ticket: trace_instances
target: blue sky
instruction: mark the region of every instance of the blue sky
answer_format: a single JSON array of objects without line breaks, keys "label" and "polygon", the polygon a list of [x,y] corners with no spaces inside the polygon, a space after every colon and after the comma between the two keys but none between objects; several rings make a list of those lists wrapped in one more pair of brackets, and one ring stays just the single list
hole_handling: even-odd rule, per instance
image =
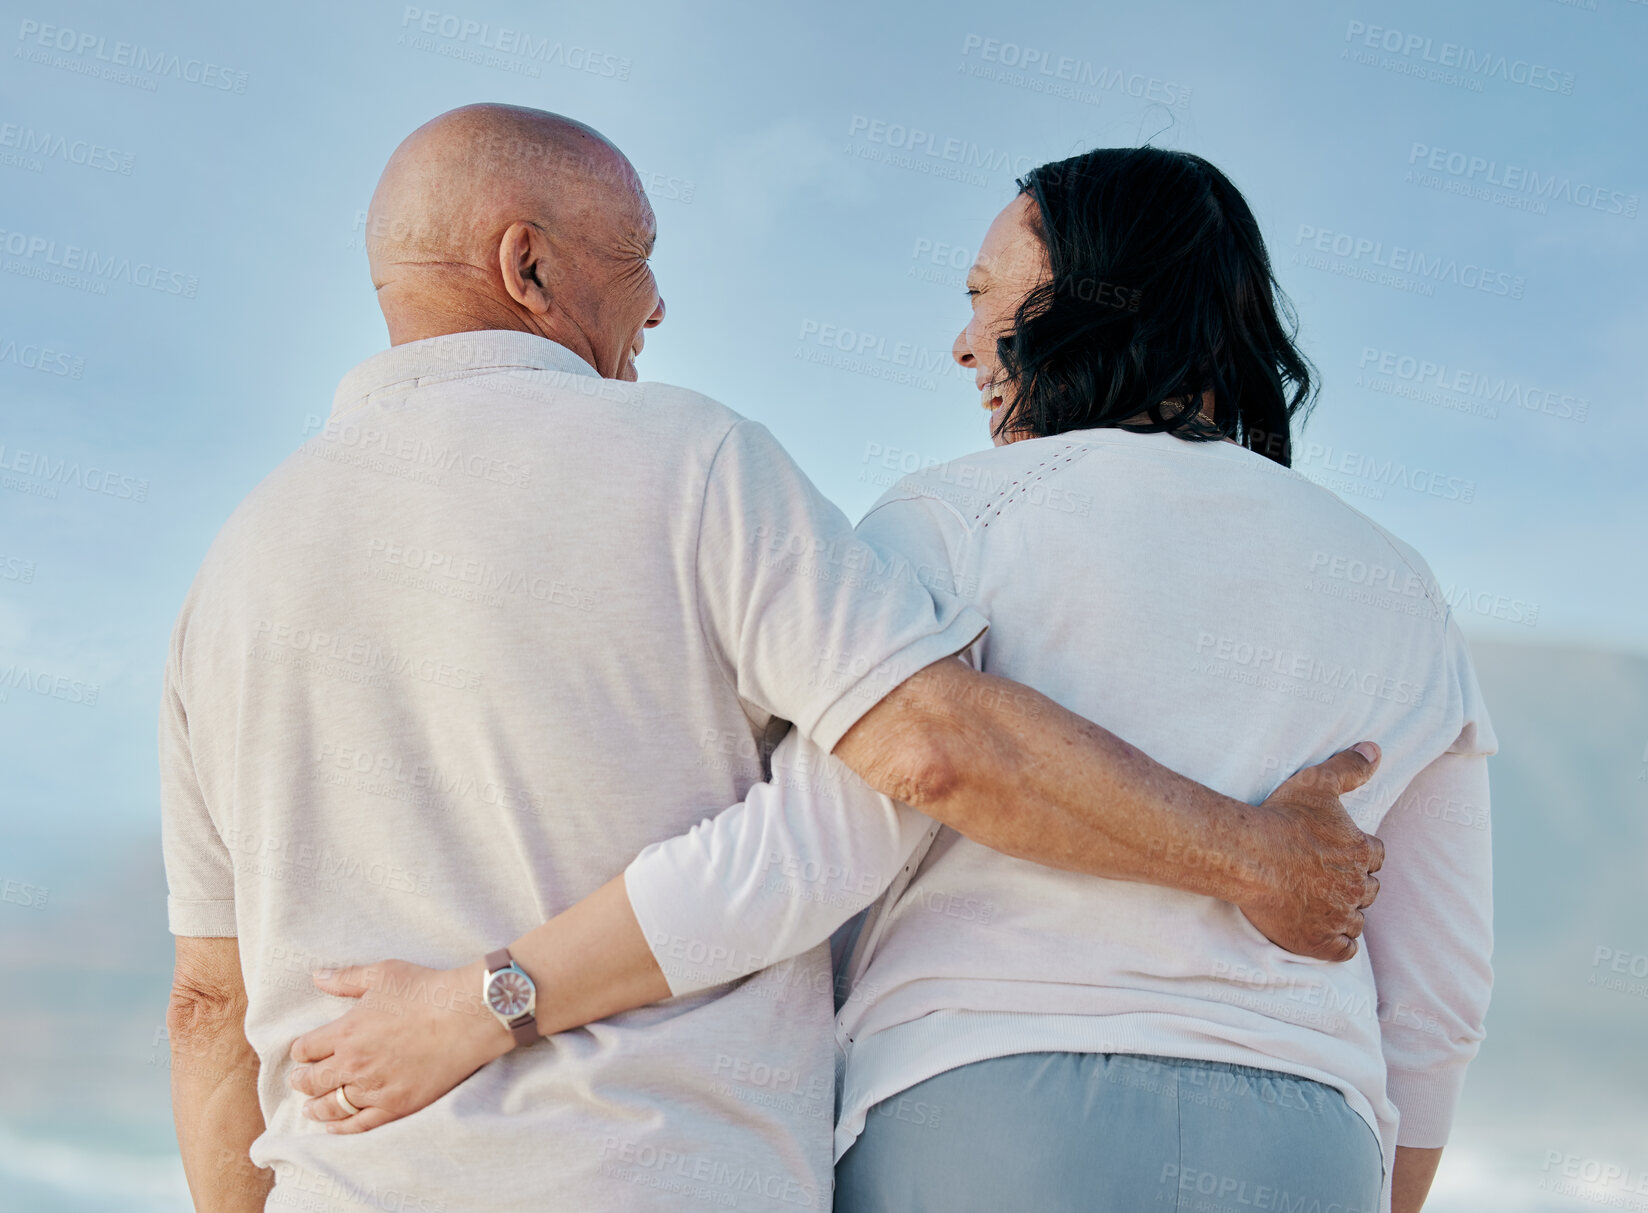
[{"label": "blue sky", "polygon": [[[1257,212],[1323,387],[1300,465],[1426,554],[1473,635],[1648,653],[1642,352],[1648,331],[1644,232],[1647,2],[1623,0],[1448,3],[1042,4],[1027,12],[975,2],[780,6],[747,2],[607,6],[464,1],[464,5],[5,3],[0,4],[0,469],[0,667],[49,673],[62,693],[47,700],[12,687],[0,703],[0,834],[19,855],[46,854],[83,829],[140,835],[155,823],[154,710],[170,624],[207,544],[241,497],[302,440],[344,371],[385,344],[360,245],[363,210],[385,158],[406,132],[446,108],[487,99],[555,109],[594,124],[627,151],[650,185],[661,229],[654,264],[670,311],[641,360],[642,377],[690,385],[771,426],[820,486],[856,518],[900,469],[984,446],[984,414],[947,352],[965,313],[961,271],[1019,171],[1090,147],[1154,142],[1207,155],[1235,180]],[[114,271],[73,284],[49,279],[89,251]]]},{"label": "blue sky", "polygon": [[[7,271],[0,284],[0,460],[33,468],[0,483],[0,574],[30,572],[0,582],[0,669],[17,660],[69,681],[68,699],[43,702],[14,689],[1,707],[25,787],[142,818],[152,806],[151,714],[167,629],[206,544],[242,495],[299,442],[345,369],[385,344],[360,249],[361,215],[386,155],[406,132],[442,109],[485,98],[537,105],[585,118],[625,148],[651,184],[661,227],[655,266],[670,310],[642,359],[643,375],[700,388],[772,427],[826,492],[856,518],[899,468],[983,446],[983,412],[946,354],[966,308],[958,280],[990,217],[1012,196],[1015,171],[1092,146],[1154,141],[1203,153],[1230,173],[1258,213],[1324,386],[1301,465],[1426,553],[1473,632],[1648,650],[1641,471],[1644,223],[1638,208],[1645,92],[1636,70],[1648,38],[1648,4],[1602,0],[1594,11],[1544,0],[1502,5],[1067,5],[1014,16],[978,4],[809,9],[737,3],[602,10],[499,4],[459,11],[396,5],[222,7],[16,6],[10,2],[0,124],[15,124],[0,208]],[[165,289],[118,277],[93,292],[15,272],[50,272],[75,245]],[[1489,67],[1461,85],[1399,73],[1467,53]],[[1506,190],[1512,204],[1445,191],[1513,173],[1557,196]],[[126,83],[84,74],[140,55],[163,66]],[[78,461],[111,480],[53,481]],[[74,683],[100,688],[95,706],[72,701]],[[1396,285],[1350,276],[1403,272]],[[20,364],[49,348],[47,371]]]},{"label": "blue sky", "polygon": [[[0,218],[7,271],[0,285],[0,464],[24,462],[0,488],[0,656],[98,690],[98,700],[0,703],[25,786],[141,818],[151,807],[150,717],[166,631],[201,553],[239,498],[300,441],[343,371],[386,341],[365,272],[360,219],[383,160],[403,134],[442,109],[485,98],[550,107],[594,123],[627,150],[652,187],[661,228],[655,264],[670,311],[641,361],[644,376],[694,386],[769,424],[829,495],[856,517],[899,469],[983,445],[983,415],[946,354],[964,312],[961,270],[1022,169],[1093,146],[1154,141],[1203,153],[1230,173],[1258,213],[1323,386],[1301,465],[1424,551],[1475,633],[1646,650],[1642,388],[1635,355],[1648,328],[1642,230],[1644,88],[1636,70],[1648,38],[1648,3],[1600,0],[1595,10],[1543,0],[1501,5],[1067,5],[1014,16],[982,5],[840,6],[814,11],[742,3],[605,10],[498,4],[459,11],[396,5],[256,7],[231,17],[217,5],[20,7],[7,1],[8,71],[0,88]],[[102,294],[39,278],[73,246],[117,265]],[[1410,73],[1467,55],[1486,66],[1460,84]],[[1539,185],[1483,199],[1484,180]],[[112,477],[60,483],[75,462]],[[134,72],[134,80],[101,80],[86,69]]]}]

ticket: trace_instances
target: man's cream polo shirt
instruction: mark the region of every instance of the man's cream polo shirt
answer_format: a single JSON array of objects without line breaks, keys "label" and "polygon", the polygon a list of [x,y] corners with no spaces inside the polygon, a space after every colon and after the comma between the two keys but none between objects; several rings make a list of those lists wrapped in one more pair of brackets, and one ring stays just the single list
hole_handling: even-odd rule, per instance
[{"label": "man's cream polo shirt", "polygon": [[[340,1015],[349,1004],[312,989],[311,968],[394,957],[450,968],[506,943],[599,887],[643,849],[740,800],[762,775],[767,744],[790,721],[825,752],[881,695],[918,669],[970,645],[984,619],[865,544],[763,428],[684,388],[604,380],[568,349],[527,333],[483,331],[406,344],[372,357],[344,377],[325,427],[251,493],[218,535],[184,604],[170,648],[161,725],[164,839],[174,934],[239,937],[266,1128],[251,1156],[277,1172],[270,1208],[675,1210],[695,1204],[738,1209],[829,1208],[834,1059],[828,948],[743,979],[511,1052],[423,1111],[363,1135],[335,1136],[303,1117],[285,1079],[292,1039]],[[683,940],[683,960],[736,966]]]}]

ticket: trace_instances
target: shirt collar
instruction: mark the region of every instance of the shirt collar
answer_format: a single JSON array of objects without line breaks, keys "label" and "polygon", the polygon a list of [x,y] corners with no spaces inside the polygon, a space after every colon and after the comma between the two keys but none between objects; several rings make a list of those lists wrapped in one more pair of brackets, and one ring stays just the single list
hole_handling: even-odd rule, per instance
[{"label": "shirt collar", "polygon": [[597,371],[570,349],[536,334],[513,330],[483,330],[449,334],[394,346],[363,361],[344,376],[334,394],[334,415],[365,401],[368,397],[392,388],[402,392],[433,381],[491,371],[541,371],[599,377]]}]

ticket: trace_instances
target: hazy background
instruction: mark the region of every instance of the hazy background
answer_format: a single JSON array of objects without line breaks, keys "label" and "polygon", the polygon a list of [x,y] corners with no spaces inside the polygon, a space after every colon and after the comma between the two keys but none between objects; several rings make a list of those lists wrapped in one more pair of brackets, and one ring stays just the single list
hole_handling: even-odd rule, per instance
[{"label": "hazy background", "polygon": [[[364,269],[363,208],[398,139],[439,111],[484,99],[569,112],[608,133],[644,172],[660,221],[655,265],[670,315],[648,338],[642,377],[688,384],[769,425],[828,494],[856,518],[898,471],[985,445],[984,414],[947,352],[966,311],[960,279],[984,229],[1031,165],[1101,145],[1155,144],[1198,151],[1225,169],[1254,205],[1325,387],[1299,465],[1426,553],[1472,638],[1504,753],[1494,762],[1499,988],[1432,1209],[1648,1209],[1648,863],[1648,493],[1643,484],[1644,218],[1648,2],[1050,4],[1016,12],[983,3],[780,5],[348,4],[12,4],[0,3],[0,924],[0,1207],[43,1211],[187,1209],[169,1116],[163,1020],[170,954],[158,849],[154,719],[168,630],[201,556],[236,502],[303,439],[343,372],[387,342]],[[115,263],[113,275],[52,281],[71,244]],[[1436,80],[1422,74],[1450,43],[1489,69]],[[553,49],[541,58],[480,48],[503,27]],[[100,77],[121,41],[161,68]],[[63,679],[63,698],[32,694],[23,676]]]}]

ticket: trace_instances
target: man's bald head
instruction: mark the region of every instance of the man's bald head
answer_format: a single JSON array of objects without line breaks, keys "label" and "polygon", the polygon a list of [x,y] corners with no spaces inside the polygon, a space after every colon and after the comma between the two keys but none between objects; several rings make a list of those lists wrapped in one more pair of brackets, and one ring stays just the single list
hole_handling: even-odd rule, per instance
[{"label": "man's bald head", "polygon": [[372,277],[394,344],[450,332],[506,327],[537,333],[572,349],[607,377],[632,379],[642,331],[662,320],[663,306],[647,263],[655,236],[655,220],[635,170],[616,146],[590,127],[560,115],[519,107],[485,104],[451,110],[416,130],[395,150],[379,182],[368,214],[367,247]]}]

